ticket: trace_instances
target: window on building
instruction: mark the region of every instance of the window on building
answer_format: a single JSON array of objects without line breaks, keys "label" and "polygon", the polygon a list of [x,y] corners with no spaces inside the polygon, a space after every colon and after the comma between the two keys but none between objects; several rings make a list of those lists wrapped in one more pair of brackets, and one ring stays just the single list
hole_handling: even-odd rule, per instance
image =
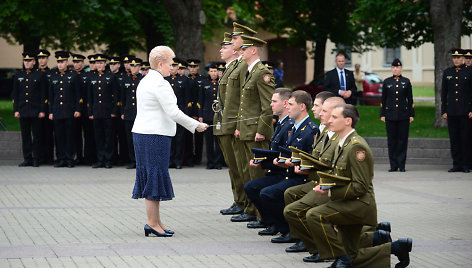
[{"label": "window on building", "polygon": [[390,66],[394,59],[399,58],[397,59],[401,59],[401,48],[384,48],[384,66]]}]

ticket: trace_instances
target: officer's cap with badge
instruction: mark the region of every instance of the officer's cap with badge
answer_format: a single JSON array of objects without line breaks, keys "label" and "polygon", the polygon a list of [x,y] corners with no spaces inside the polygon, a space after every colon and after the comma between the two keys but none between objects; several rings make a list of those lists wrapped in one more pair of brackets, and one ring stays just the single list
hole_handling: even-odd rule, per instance
[{"label": "officer's cap with badge", "polygon": [[84,61],[86,57],[83,55],[79,54],[71,53],[72,59],[73,62],[77,62]]},{"label": "officer's cap with badge", "polygon": [[292,155],[292,151],[289,149],[285,147],[279,147],[279,149],[280,153],[278,162],[281,163],[286,161],[284,160],[290,159]]},{"label": "officer's cap with badge", "polygon": [[241,37],[243,41],[241,48],[246,48],[251,46],[262,47],[266,44],[267,44],[267,42],[256,37],[249,36],[245,35],[241,35]]},{"label": "officer's cap with badge", "polygon": [[141,70],[146,70],[150,69],[150,63],[148,62],[143,62],[141,68]]},{"label": "officer's cap with badge", "polygon": [[300,165],[301,169],[305,169],[324,170],[328,170],[332,169],[331,166],[327,165],[324,163],[315,158],[313,155],[305,153],[306,152],[302,152],[300,153],[299,153],[301,160],[301,161]]},{"label": "officer's cap with badge", "polygon": [[70,56],[69,52],[63,51],[56,51],[55,54],[55,56],[57,60],[57,62],[65,61],[68,60],[69,56]]},{"label": "officer's cap with badge", "polygon": [[218,62],[217,64],[217,68],[220,72],[221,71],[225,70],[225,64],[226,66],[225,62]]},{"label": "officer's cap with badge", "polygon": [[194,68],[199,66],[200,62],[200,60],[196,59],[188,59],[187,62],[188,66],[192,68],[192,67]]},{"label": "officer's cap with badge", "polygon": [[50,56],[50,52],[47,50],[43,49],[39,49],[36,56],[39,58],[42,57],[48,57]]},{"label": "officer's cap with badge", "polygon": [[186,62],[182,60],[181,62],[180,60],[178,67],[179,65],[179,69],[186,69],[188,66]]},{"label": "officer's cap with badge", "polygon": [[224,45],[231,45],[232,43],[231,44],[232,38],[232,34],[227,32],[224,32],[224,37],[222,42],[221,43],[222,47]]},{"label": "officer's cap with badge", "polygon": [[397,58],[398,59],[394,59],[391,65],[393,67],[401,67],[402,65],[401,61]]},{"label": "officer's cap with badge", "polygon": [[210,62],[207,66],[206,68],[207,70],[212,69],[216,69],[218,68],[218,64],[215,62]]},{"label": "officer's cap with badge", "polygon": [[91,63],[95,63],[95,61],[96,55],[94,54],[87,56],[87,58],[90,64]]},{"label": "officer's cap with badge", "polygon": [[450,50],[451,56],[456,57],[460,57],[464,56],[463,50],[462,49],[454,48]]},{"label": "officer's cap with badge", "polygon": [[25,61],[30,61],[35,59],[35,53],[29,52],[23,52],[22,54],[24,62]]},{"label": "officer's cap with badge", "polygon": [[139,58],[135,57],[133,58],[131,58],[130,63],[129,61],[130,66],[140,66],[142,64],[143,60]]},{"label": "officer's cap with badge", "polygon": [[232,36],[240,35],[253,36],[258,33],[256,31],[246,26],[240,24],[236,22],[233,22],[233,29]]},{"label": "officer's cap with badge", "polygon": [[117,64],[121,63],[121,57],[115,56],[111,57],[110,56],[109,61],[110,59],[109,64]]},{"label": "officer's cap with badge", "polygon": [[463,52],[464,57],[470,59],[472,58],[472,50],[470,49],[464,49]]},{"label": "officer's cap with badge", "polygon": [[265,149],[259,148],[251,148],[251,150],[254,154],[254,156],[253,160],[255,164],[261,163],[261,167],[264,169],[271,169],[273,166],[273,160],[279,156],[280,152],[278,151]]},{"label": "officer's cap with badge", "polygon": [[123,55],[121,56],[122,60],[120,60],[124,63],[129,63],[130,61],[134,56],[129,54],[125,54],[127,55]]},{"label": "officer's cap with badge", "polygon": [[172,64],[173,67],[177,67],[181,61],[179,58],[174,58]]},{"label": "officer's cap with badge", "polygon": [[95,60],[96,62],[107,61],[108,59],[107,55],[103,54],[96,54],[95,56]]},{"label": "officer's cap with badge", "polygon": [[275,66],[273,62],[271,61],[262,61],[263,66],[264,65],[270,70],[274,69],[274,65]]}]

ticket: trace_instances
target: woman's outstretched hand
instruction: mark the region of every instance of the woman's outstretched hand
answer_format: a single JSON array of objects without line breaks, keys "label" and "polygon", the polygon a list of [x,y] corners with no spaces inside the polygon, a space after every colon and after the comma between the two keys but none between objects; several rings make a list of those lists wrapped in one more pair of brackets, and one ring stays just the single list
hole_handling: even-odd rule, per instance
[{"label": "woman's outstretched hand", "polygon": [[208,125],[204,123],[201,123],[197,126],[196,131],[201,132],[205,131],[208,127]]}]

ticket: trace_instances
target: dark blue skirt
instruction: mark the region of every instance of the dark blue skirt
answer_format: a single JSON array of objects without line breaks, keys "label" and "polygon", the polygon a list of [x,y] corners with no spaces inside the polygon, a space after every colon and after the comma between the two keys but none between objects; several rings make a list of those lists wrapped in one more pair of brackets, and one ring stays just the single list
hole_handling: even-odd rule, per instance
[{"label": "dark blue skirt", "polygon": [[140,198],[144,198],[148,200],[161,201],[171,200],[174,196],[173,188],[168,170],[171,142],[171,138],[172,137],[152,134],[141,134],[133,133],[133,138],[136,160],[136,179],[132,198],[136,199]]}]

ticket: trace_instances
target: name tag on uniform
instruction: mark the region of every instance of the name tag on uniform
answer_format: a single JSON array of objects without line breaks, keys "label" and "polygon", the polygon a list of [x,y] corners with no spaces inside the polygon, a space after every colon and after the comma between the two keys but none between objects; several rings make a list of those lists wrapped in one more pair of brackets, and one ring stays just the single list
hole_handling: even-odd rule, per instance
[{"label": "name tag on uniform", "polygon": [[53,80],[52,82],[53,84],[57,84],[58,80]]},{"label": "name tag on uniform", "polygon": [[452,76],[448,76],[446,77],[448,80],[452,79]]},{"label": "name tag on uniform", "polygon": [[203,88],[207,89],[211,87],[210,86],[206,86]]},{"label": "name tag on uniform", "polygon": [[106,77],[106,80],[110,80],[110,77]]},{"label": "name tag on uniform", "polygon": [[98,82],[96,80],[92,80],[91,82],[92,84],[96,84]]},{"label": "name tag on uniform", "polygon": [[21,82],[25,79],[22,77],[21,77],[17,79],[19,80],[17,81]]},{"label": "name tag on uniform", "polygon": [[128,87],[132,84],[126,83],[125,82],[125,86]]}]

